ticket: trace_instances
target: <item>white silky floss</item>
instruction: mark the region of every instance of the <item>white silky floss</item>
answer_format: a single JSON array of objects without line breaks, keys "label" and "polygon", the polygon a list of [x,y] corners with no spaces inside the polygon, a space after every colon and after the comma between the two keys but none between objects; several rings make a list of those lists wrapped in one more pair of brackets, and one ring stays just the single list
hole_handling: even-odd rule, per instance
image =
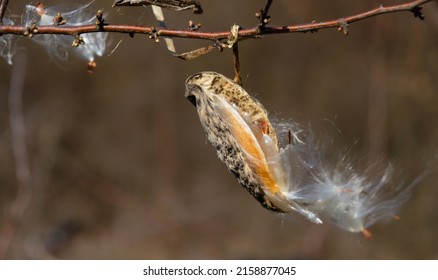
[{"label": "white silky floss", "polygon": [[[101,56],[105,53],[106,46],[107,32],[97,32],[95,33],[88,33],[80,35],[84,43],[73,48],[72,45],[73,40],[72,36],[64,35],[55,35],[47,34],[34,36],[34,40],[40,44],[45,46],[49,55],[53,58],[63,61],[69,59],[69,53],[72,49],[76,55],[89,61],[93,62],[97,56]],[[67,5],[59,5],[51,7],[44,7],[41,3],[36,6],[30,5],[26,5],[26,10],[23,19],[23,25],[30,27],[34,24],[37,26],[46,26],[55,25],[54,20],[60,15],[65,21],[65,25],[70,26],[80,26],[92,24],[96,24],[96,14],[97,10],[91,5],[96,1],[92,1],[87,4],[79,6]]]},{"label": "white silky floss", "polygon": [[[15,54],[16,50],[15,36],[11,34],[3,34],[0,38],[0,56],[4,58],[9,65],[12,65],[12,59]],[[6,25],[14,25],[14,21],[10,19],[5,17],[3,19],[3,24]]]},{"label": "white silky floss", "polygon": [[[286,197],[297,202],[301,205],[305,205],[308,210],[317,214],[323,220],[328,220],[345,230],[352,232],[362,232],[367,239],[372,237],[368,228],[377,222],[397,218],[396,214],[400,206],[408,200],[412,189],[417,182],[415,181],[409,185],[397,184],[392,177],[393,170],[392,166],[375,166],[361,172],[361,168],[355,168],[346,155],[341,155],[334,161],[330,161],[324,158],[324,149],[316,146],[312,147],[304,143],[305,149],[298,149],[292,145],[288,145],[283,151],[289,153],[281,159],[293,177],[298,175],[299,180],[293,184],[289,184]],[[375,175],[372,171],[380,170]],[[298,171],[292,171],[298,167]]]}]

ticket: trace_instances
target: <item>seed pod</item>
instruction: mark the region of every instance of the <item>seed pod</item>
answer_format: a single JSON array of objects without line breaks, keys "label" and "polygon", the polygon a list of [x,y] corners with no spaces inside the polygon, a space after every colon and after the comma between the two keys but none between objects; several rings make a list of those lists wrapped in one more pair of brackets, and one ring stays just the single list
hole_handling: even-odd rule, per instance
[{"label": "seed pod", "polygon": [[252,97],[241,87],[233,81],[220,74],[212,72],[203,72],[189,77],[186,82],[186,96],[197,108],[200,120],[209,140],[217,150],[218,157],[223,161],[228,168],[237,178],[239,183],[261,203],[263,207],[273,211],[285,213],[295,210],[304,215],[313,222],[322,223],[316,215],[286,197],[285,193],[290,185],[290,173],[285,171],[282,156],[291,151],[287,149],[279,150],[277,136],[269,120],[268,115],[262,104]]},{"label": "seed pod", "polygon": [[[372,236],[368,228],[376,222],[396,217],[396,213],[401,205],[408,199],[412,189],[423,176],[418,177],[408,185],[401,185],[391,178],[392,168],[374,165],[362,170],[348,160],[346,154],[340,153],[334,160],[325,158],[325,149],[319,145],[312,144],[310,132],[308,138],[302,139],[297,125],[289,123],[278,123],[276,132],[262,104],[248,94],[241,86],[220,74],[212,72],[202,72],[187,78],[185,96],[196,106],[200,120],[208,139],[216,149],[219,157],[237,178],[239,183],[260,202],[263,207],[276,212],[289,214],[296,211],[315,223],[322,223],[321,219],[332,222],[342,229],[351,232],[361,232],[369,240]],[[277,135],[278,131],[289,134],[288,140],[284,147],[279,147]],[[370,172],[375,169],[377,166],[377,172]]]}]

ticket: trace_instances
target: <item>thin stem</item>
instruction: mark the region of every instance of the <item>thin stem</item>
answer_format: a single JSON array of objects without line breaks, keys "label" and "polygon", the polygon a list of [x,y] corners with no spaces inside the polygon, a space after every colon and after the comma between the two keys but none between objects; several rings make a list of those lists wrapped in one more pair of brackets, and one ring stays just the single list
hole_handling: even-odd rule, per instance
[{"label": "thin stem", "polygon": [[263,28],[268,22],[269,22],[270,18],[268,14],[270,7],[273,1],[274,0],[267,0],[265,5],[262,9],[261,7],[260,13],[257,14],[259,18],[260,24],[259,22],[259,27]]},{"label": "thin stem", "polygon": [[0,0],[0,25],[3,24],[3,18],[6,11],[6,9],[8,5],[9,0]]},{"label": "thin stem", "polygon": [[263,14],[265,18],[266,16],[267,18],[269,10],[271,5],[273,1],[274,0],[267,0],[265,6],[263,10]]},{"label": "thin stem", "polygon": [[[303,32],[313,32],[321,29],[336,28],[343,27],[349,24],[372,17],[383,14],[407,11],[414,12],[414,16],[421,12],[417,9],[421,5],[435,0],[415,0],[407,3],[385,7],[381,6],[377,8],[354,15],[333,20],[294,25],[276,26],[265,26],[261,29],[257,26],[253,28],[241,29],[238,34],[239,40],[258,37],[262,35],[266,35]],[[192,39],[199,39],[215,41],[228,39],[229,31],[221,32],[202,32],[196,31],[165,28],[160,28],[132,25],[113,25],[109,24],[97,29],[96,25],[74,26],[41,26],[33,31],[33,35],[43,34],[76,35],[84,33],[101,32],[109,32],[133,34],[137,33],[150,35],[159,33],[159,36]],[[29,28],[24,26],[0,26],[0,34],[15,34],[22,35],[29,31]]]},{"label": "thin stem", "polygon": [[232,47],[233,55],[234,74],[234,81],[241,86],[242,86],[242,82],[240,69],[240,65],[239,52],[238,43],[234,43]]}]

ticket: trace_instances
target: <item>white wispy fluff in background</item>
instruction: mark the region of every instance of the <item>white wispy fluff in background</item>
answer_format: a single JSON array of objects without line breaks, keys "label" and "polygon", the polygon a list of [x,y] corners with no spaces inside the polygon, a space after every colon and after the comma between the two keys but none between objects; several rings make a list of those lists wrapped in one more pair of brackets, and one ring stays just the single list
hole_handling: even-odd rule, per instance
[{"label": "white wispy fluff in background", "polygon": [[[87,60],[90,62],[94,61],[97,56],[102,56],[105,51],[107,43],[107,33],[103,32],[97,32],[95,33],[88,33],[80,35],[84,43],[76,47],[72,47],[73,37],[66,35],[58,35],[54,36],[49,34],[37,35],[33,37],[34,40],[45,47],[50,57],[62,61],[67,60],[72,52],[79,57]],[[93,5],[95,1],[92,1],[86,4],[80,5],[63,4],[51,7],[45,7],[41,4],[33,5],[26,5],[23,17],[23,24],[28,27],[37,26],[54,25],[54,19],[60,15],[65,21],[65,25],[72,26],[79,26],[92,24],[96,24],[96,14],[97,10]]]},{"label": "white wispy fluff in background", "polygon": [[[11,34],[3,34],[0,38],[0,56],[4,58],[10,66],[11,64],[12,66],[12,59],[15,54],[16,50],[16,36],[15,36]],[[14,25],[14,21],[8,18],[4,17],[3,20],[3,24],[6,25]]]}]

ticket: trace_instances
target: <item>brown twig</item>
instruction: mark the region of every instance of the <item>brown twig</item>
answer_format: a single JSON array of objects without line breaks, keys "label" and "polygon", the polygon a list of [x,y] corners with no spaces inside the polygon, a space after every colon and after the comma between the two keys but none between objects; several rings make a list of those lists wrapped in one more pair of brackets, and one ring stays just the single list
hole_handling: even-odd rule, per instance
[{"label": "brown twig", "polygon": [[260,9],[260,12],[256,13],[256,16],[259,20],[259,28],[262,28],[268,24],[270,20],[270,16],[268,14],[270,7],[273,1],[274,0],[267,0],[265,6]]},{"label": "brown twig", "polygon": [[9,0],[0,0],[0,24],[3,24],[3,18],[6,11],[6,10]]},{"label": "brown twig", "polygon": [[240,69],[240,65],[239,52],[238,43],[234,43],[232,47],[233,55],[234,74],[234,81],[241,86],[243,85],[242,82]]},{"label": "brown twig", "polygon": [[[257,26],[253,28],[240,29],[238,34],[239,40],[250,38],[255,38],[264,35],[315,31],[320,29],[337,28],[378,15],[406,11],[413,12],[416,17],[423,18],[421,11],[420,6],[434,0],[417,0],[406,3],[386,7],[381,6],[374,9],[350,16],[333,20],[318,22],[313,22],[305,24],[278,26],[265,26],[261,29]],[[76,35],[84,33],[101,32],[109,32],[133,34],[137,33],[151,35],[158,32],[159,36],[183,38],[188,39],[201,39],[214,41],[227,39],[229,35],[229,31],[221,32],[203,32],[187,30],[181,30],[166,28],[158,28],[146,26],[128,25],[115,25],[109,24],[99,29],[95,25],[75,26],[39,26],[34,34],[51,34]],[[25,26],[0,26],[0,34],[13,34],[22,35],[29,31],[29,28]]]}]

